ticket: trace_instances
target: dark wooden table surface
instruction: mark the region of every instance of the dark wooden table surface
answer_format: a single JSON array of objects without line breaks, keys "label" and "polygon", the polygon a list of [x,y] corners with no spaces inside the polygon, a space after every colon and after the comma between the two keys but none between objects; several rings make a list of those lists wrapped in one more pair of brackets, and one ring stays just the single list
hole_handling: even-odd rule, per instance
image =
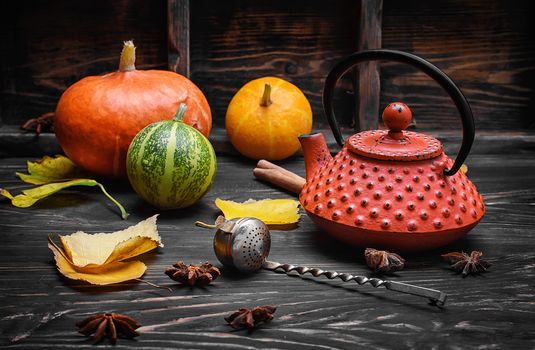
[{"label": "dark wooden table surface", "polygon": [[[181,287],[163,275],[164,269],[177,260],[193,263],[216,260],[212,250],[213,232],[195,227],[194,220],[212,221],[219,213],[213,203],[216,197],[235,200],[290,197],[291,195],[254,180],[251,173],[254,163],[230,156],[218,156],[219,171],[213,189],[196,205],[186,210],[162,212],[157,223],[165,246],[142,257],[149,267],[143,279],[173,288],[170,292],[134,282],[107,287],[97,287],[63,278],[57,271],[46,241],[47,234],[68,234],[78,230],[89,232],[109,232],[125,228],[158,212],[140,200],[125,182],[106,182],[107,188],[127,209],[131,215],[127,221],[120,220],[115,207],[94,188],[71,189],[43,201],[34,208],[22,209],[12,207],[7,200],[0,200],[0,346],[11,348],[88,348],[94,345],[77,332],[74,323],[93,313],[114,311],[130,315],[142,323],[141,336],[133,340],[119,340],[116,348],[252,349],[257,348],[284,349],[424,348],[443,349],[466,349],[535,348],[535,152],[510,155],[473,155],[468,159],[469,175],[486,199],[487,213],[481,223],[465,238],[451,246],[432,252],[405,257],[408,265],[392,279],[441,290],[450,294],[444,310],[428,305],[424,299],[351,283],[299,277],[264,271],[245,276],[226,270],[216,282],[204,289]],[[306,216],[301,216],[298,228],[288,231],[272,231],[272,260],[366,275],[371,275],[364,263],[362,250],[345,246],[330,239],[317,229]],[[463,278],[449,270],[440,257],[441,252],[481,250],[493,265],[487,274]],[[232,330],[222,319],[238,308],[265,304],[278,305],[275,319],[252,332]],[[25,158],[0,158],[0,186],[15,190],[24,187],[13,174],[25,169]],[[296,158],[282,165],[303,175],[302,158]],[[100,347],[112,346],[105,340]]]}]

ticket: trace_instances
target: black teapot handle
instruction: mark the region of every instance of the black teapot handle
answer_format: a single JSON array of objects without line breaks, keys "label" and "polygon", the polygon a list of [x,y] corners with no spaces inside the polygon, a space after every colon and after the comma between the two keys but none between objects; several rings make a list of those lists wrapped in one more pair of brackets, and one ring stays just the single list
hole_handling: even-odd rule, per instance
[{"label": "black teapot handle", "polygon": [[358,63],[366,61],[386,60],[395,61],[408,64],[420,69],[437,82],[447,92],[454,102],[460,114],[462,120],[463,134],[462,143],[459,152],[451,169],[444,169],[444,175],[449,176],[453,175],[459,170],[469,153],[474,140],[475,132],[475,128],[474,121],[471,109],[465,97],[460,90],[450,78],[442,71],[434,65],[422,58],[412,54],[401,51],[385,49],[377,49],[357,52],[344,59],[340,62],[331,70],[326,79],[323,94],[323,104],[327,119],[337,142],[340,146],[344,146],[344,140],[334,115],[333,100],[333,95],[336,84],[342,75]]}]

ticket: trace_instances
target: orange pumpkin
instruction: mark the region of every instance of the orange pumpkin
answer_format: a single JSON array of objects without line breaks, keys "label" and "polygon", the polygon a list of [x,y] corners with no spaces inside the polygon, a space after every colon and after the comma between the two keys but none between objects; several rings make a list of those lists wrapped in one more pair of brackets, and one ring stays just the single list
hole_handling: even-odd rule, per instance
[{"label": "orange pumpkin", "polygon": [[297,137],[302,134],[310,133],[312,128],[312,111],[308,100],[299,88],[287,81],[274,77],[263,77],[249,82],[240,89],[231,100],[226,113],[226,130],[232,144],[242,155],[254,159],[281,160],[294,154],[301,147]]},{"label": "orange pumpkin", "polygon": [[209,105],[205,97],[198,87],[188,79],[174,72],[159,70],[135,70],[135,47],[130,40],[124,44],[120,60],[119,70],[105,75],[86,77],[69,87],[62,95],[57,106],[55,117],[55,134],[65,154],[79,166],[99,175],[118,177],[126,177],[126,156],[130,143],[137,133],[147,125],[160,120],[171,119],[181,103],[185,102],[188,106],[183,121],[192,126],[208,138],[212,124],[212,119]]}]

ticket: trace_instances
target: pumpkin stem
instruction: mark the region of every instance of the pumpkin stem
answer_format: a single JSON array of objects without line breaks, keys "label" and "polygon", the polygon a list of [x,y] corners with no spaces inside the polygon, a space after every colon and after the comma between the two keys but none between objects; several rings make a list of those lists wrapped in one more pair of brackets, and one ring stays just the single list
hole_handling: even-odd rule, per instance
[{"label": "pumpkin stem", "polygon": [[272,104],[273,103],[271,99],[271,85],[268,83],[266,83],[264,87],[264,90],[260,103],[261,106],[266,107]]},{"label": "pumpkin stem", "polygon": [[187,108],[187,106],[185,103],[181,103],[178,110],[174,116],[173,115],[173,120],[178,121],[183,121],[184,115]]},{"label": "pumpkin stem", "polygon": [[123,72],[130,71],[134,71],[135,69],[135,49],[136,49],[132,40],[128,40],[130,41],[125,41],[123,47],[120,58],[119,71]]}]

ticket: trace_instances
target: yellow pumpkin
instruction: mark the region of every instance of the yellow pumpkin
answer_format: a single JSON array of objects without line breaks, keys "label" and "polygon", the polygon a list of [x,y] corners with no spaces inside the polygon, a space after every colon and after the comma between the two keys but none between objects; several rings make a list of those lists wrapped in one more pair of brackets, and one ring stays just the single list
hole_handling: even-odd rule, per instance
[{"label": "yellow pumpkin", "polygon": [[244,85],[233,97],[228,107],[226,115],[226,128],[228,136],[233,146],[243,155],[249,158],[256,159],[281,160],[294,154],[301,147],[297,137],[302,134],[310,133],[312,128],[312,110],[309,102],[301,90],[289,82],[276,77],[263,77],[251,81]]}]

